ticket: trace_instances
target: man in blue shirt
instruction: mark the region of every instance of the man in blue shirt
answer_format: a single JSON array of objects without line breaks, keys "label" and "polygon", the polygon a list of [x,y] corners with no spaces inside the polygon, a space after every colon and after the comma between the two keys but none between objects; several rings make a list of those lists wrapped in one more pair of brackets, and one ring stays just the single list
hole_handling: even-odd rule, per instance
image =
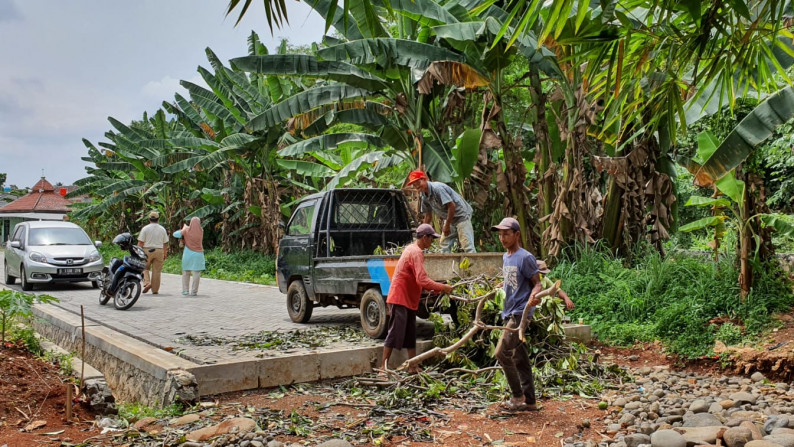
[{"label": "man in blue shirt", "polygon": [[471,222],[472,208],[460,195],[447,185],[441,182],[431,182],[423,171],[415,170],[410,173],[406,186],[412,186],[421,192],[420,213],[424,213],[423,223],[431,224],[433,212],[437,214],[444,220],[442,231],[443,236],[439,242],[442,252],[450,253],[453,245],[457,241],[464,252],[475,253],[473,227]]},{"label": "man in blue shirt", "polygon": [[[503,219],[499,224],[491,227],[491,231],[498,231],[500,240],[506,251],[503,257],[503,265],[505,300],[502,316],[507,328],[518,328],[525,306],[530,306],[527,324],[540,300],[536,296],[541,290],[541,283],[538,266],[535,257],[521,246],[520,225],[516,219],[507,217]],[[510,410],[537,410],[533,375],[526,345],[521,341],[518,331],[504,330],[496,349],[496,357],[503,370],[513,397],[503,406]]]}]

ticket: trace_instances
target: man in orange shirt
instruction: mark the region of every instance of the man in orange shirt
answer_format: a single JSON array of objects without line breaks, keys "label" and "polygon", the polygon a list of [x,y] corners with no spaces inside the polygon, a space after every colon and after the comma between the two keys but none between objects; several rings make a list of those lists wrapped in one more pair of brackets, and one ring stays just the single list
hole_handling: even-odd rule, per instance
[{"label": "man in orange shirt", "polygon": [[[436,282],[427,276],[424,266],[424,256],[423,251],[431,246],[436,238],[440,237],[430,224],[422,224],[417,227],[415,236],[416,242],[406,247],[401,255],[395,270],[387,299],[388,312],[390,316],[388,333],[384,345],[382,369],[388,369],[388,361],[394,349],[407,349],[409,358],[416,356],[416,313],[418,309],[422,291],[429,290],[450,294],[452,286]],[[420,369],[416,365],[411,367],[409,373],[417,373]]]}]

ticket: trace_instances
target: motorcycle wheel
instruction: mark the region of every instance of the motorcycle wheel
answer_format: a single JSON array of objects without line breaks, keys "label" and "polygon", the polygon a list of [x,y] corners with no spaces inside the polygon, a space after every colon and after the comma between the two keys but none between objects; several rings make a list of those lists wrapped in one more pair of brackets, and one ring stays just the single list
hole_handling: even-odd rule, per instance
[{"label": "motorcycle wheel", "polygon": [[127,310],[133,306],[141,294],[141,285],[139,281],[123,281],[114,297],[114,305],[117,310]]},{"label": "motorcycle wheel", "polygon": [[100,278],[99,283],[100,283],[99,300],[100,305],[105,305],[109,301],[111,297],[106,294],[106,291],[110,284],[109,277],[108,273],[104,272]]}]

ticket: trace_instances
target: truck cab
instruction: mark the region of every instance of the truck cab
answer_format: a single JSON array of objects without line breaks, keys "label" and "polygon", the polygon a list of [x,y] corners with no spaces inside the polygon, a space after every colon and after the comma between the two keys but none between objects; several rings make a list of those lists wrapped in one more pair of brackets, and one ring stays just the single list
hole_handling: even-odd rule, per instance
[{"label": "truck cab", "polygon": [[[314,307],[334,305],[340,308],[366,307],[361,312],[370,311],[369,325],[362,320],[365,331],[377,337],[385,336],[385,301],[390,281],[374,270],[385,271],[377,268],[377,264],[385,265],[387,256],[374,256],[376,249],[404,245],[411,242],[414,222],[403,193],[392,189],[336,189],[308,196],[298,203],[285,228],[285,233],[279,244],[276,272],[280,291],[287,295],[287,306],[292,321],[308,323]],[[366,329],[373,324],[377,327],[371,331]]]}]

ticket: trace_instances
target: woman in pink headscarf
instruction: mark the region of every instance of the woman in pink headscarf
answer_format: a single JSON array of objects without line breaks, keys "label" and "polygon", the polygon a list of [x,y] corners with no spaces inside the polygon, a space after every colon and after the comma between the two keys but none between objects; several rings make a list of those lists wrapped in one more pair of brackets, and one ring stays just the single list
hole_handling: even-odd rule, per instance
[{"label": "woman in pink headscarf", "polygon": [[[188,295],[195,296],[197,294],[201,273],[205,268],[205,260],[203,246],[203,231],[199,217],[193,217],[189,224],[183,225],[182,229],[175,232],[174,237],[184,239],[185,248],[182,257],[182,295]],[[191,288],[190,279],[191,275],[193,278],[193,283]]]}]

